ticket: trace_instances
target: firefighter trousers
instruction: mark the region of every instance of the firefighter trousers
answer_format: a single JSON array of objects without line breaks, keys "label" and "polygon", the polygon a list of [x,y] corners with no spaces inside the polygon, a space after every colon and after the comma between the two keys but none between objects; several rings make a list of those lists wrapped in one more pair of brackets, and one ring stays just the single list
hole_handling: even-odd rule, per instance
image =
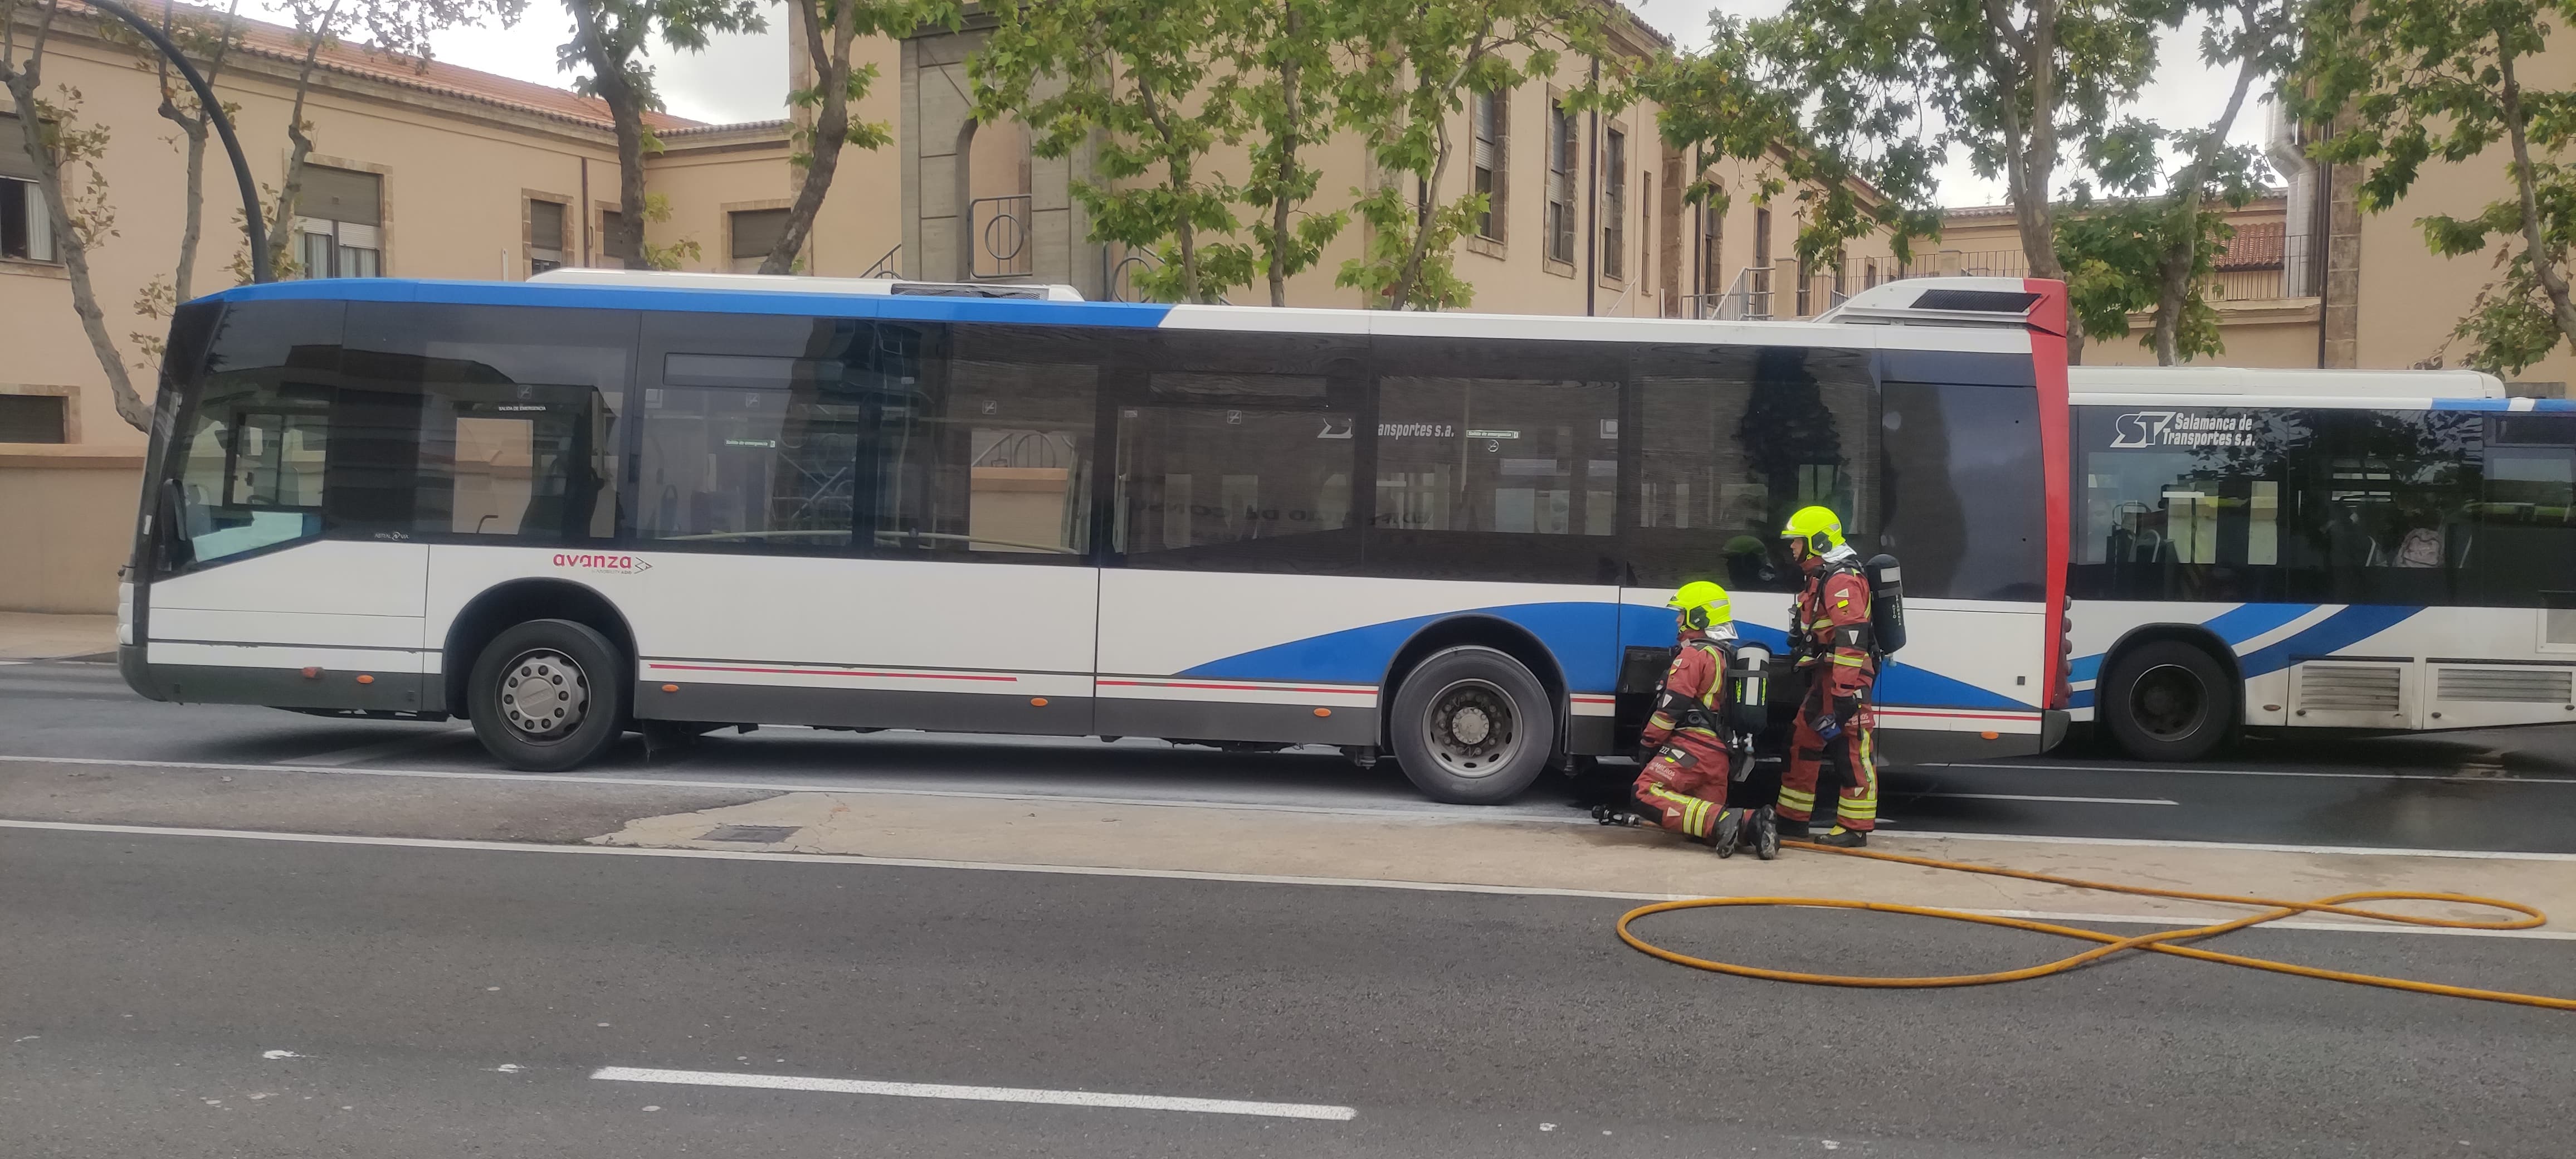
[{"label": "firefighter trousers", "polygon": [[1633,793],[1645,815],[1656,818],[1665,829],[1696,838],[1708,838],[1725,806],[1731,775],[1731,758],[1724,749],[1706,749],[1677,740],[1664,746],[1646,765],[1634,784]]},{"label": "firefighter trousers", "polygon": [[1785,821],[1808,822],[1814,817],[1820,775],[1827,762],[1836,766],[1841,790],[1837,804],[1837,824],[1846,829],[1864,832],[1874,829],[1878,806],[1878,787],[1871,725],[1873,718],[1864,689],[1856,719],[1845,722],[1841,733],[1829,742],[1818,733],[1816,723],[1831,711],[1830,701],[1820,679],[1803,702],[1796,721],[1789,760],[1783,772],[1776,814]]}]

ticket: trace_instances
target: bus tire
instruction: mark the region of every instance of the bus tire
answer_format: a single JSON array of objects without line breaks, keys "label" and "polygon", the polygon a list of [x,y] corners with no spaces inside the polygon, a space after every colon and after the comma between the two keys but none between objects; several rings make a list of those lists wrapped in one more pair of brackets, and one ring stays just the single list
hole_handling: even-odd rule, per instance
[{"label": "bus tire", "polygon": [[1557,709],[1541,683],[1524,665],[1502,651],[1478,646],[1458,646],[1433,654],[1407,674],[1394,696],[1390,733],[1395,754],[1408,779],[1433,800],[1458,804],[1497,804],[1511,800],[1529,786],[1548,765],[1556,748]]},{"label": "bus tire", "polygon": [[563,771],[587,762],[620,736],[625,726],[628,680],[626,659],[604,635],[587,625],[567,620],[545,619],[520,623],[499,633],[478,654],[467,685],[470,718],[479,741],[505,766],[522,771]]},{"label": "bus tire", "polygon": [[2201,647],[2175,640],[2150,641],[2121,654],[2096,689],[2097,717],[2121,748],[2135,759],[2170,762],[2195,760],[2210,754],[2230,736],[2236,720],[2237,683],[2220,662]]}]

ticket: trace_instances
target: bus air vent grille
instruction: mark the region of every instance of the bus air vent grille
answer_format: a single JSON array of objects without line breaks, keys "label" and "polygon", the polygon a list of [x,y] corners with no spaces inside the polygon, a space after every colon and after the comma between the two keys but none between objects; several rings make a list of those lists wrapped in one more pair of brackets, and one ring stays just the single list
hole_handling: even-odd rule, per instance
[{"label": "bus air vent grille", "polygon": [[2395,714],[2402,711],[2401,689],[2402,669],[2392,665],[2301,665],[2300,709],[2317,711]]},{"label": "bus air vent grille", "polygon": [[2569,670],[2526,666],[2511,667],[2446,667],[2437,670],[2437,697],[2442,700],[2535,703],[2566,703],[2576,698],[2576,673]]}]

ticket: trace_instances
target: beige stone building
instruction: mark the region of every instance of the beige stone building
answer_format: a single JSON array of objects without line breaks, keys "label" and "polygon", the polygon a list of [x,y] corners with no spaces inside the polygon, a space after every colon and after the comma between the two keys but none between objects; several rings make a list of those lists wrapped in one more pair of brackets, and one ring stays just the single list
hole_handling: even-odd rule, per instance
[{"label": "beige stone building", "polygon": [[[324,49],[306,112],[315,141],[293,249],[312,275],[516,279],[559,265],[600,264],[604,216],[617,212],[615,138],[604,106],[561,90],[433,62],[424,67],[339,45]],[[1438,198],[1489,189],[1494,211],[1456,257],[1480,310],[1646,316],[1813,314],[1831,305],[1828,296],[1771,288],[1770,256],[1788,252],[1796,226],[1788,202],[1766,208],[1739,194],[1723,215],[1684,203],[1690,163],[1657,141],[1651,106],[1601,116],[1565,113],[1557,101],[1592,64],[1570,58],[1555,81],[1479,102],[1452,126],[1461,150]],[[854,115],[896,124],[896,143],[875,153],[848,152],[804,256],[805,273],[1070,283],[1090,297],[1129,297],[1140,256],[1090,242],[1069,193],[1082,161],[1034,159],[1023,125],[971,123],[962,60],[984,34],[973,24],[964,32],[861,45],[883,79]],[[0,131],[0,218],[15,213],[0,250],[0,538],[0,610],[105,610],[129,533],[145,436],[118,418],[104,376],[78,326],[14,123]],[[91,255],[99,297],[115,334],[156,333],[162,324],[126,310],[148,283],[171,275],[180,234],[182,166],[146,57],[76,13],[60,19],[46,77],[86,94],[79,117],[113,135],[102,162],[120,233]],[[647,226],[650,245],[680,248],[682,269],[748,271],[769,248],[796,188],[788,121],[710,126],[658,115],[653,126],[665,150],[647,160],[647,185],[670,215]],[[299,46],[290,30],[250,22],[217,80],[259,181],[281,181]],[[230,284],[241,245],[233,190],[220,149],[210,150],[196,293]],[[1336,270],[1367,242],[1356,223],[1290,289],[1295,305],[1368,306],[1358,292],[1333,285]],[[1316,147],[1325,209],[1375,180],[1358,139],[1344,134]],[[1728,163],[1713,174],[1733,191],[1751,190],[1761,167]],[[1663,46],[1652,31],[1630,24],[1617,50],[1639,56]],[[146,392],[154,374],[139,343],[125,337],[123,355]],[[791,47],[790,83],[809,84],[811,72]],[[1213,167],[1243,166],[1239,152],[1211,157]]]}]

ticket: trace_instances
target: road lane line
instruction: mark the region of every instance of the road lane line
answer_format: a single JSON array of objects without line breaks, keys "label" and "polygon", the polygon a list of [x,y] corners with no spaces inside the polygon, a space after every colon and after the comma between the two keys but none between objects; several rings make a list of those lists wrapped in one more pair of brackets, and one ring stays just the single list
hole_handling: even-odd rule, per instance
[{"label": "road lane line", "polygon": [[1045,793],[939,789],[823,783],[690,779],[603,775],[334,767],[305,764],[250,764],[109,758],[51,757],[0,754],[0,763],[59,764],[183,771],[294,773],[485,781],[608,785],[615,786],[931,797],[979,800],[1212,809],[1456,822],[1468,821],[1595,825],[1589,815],[1565,809],[1525,812],[1479,806],[1319,806],[1278,803],[1171,798],[1133,798]]},{"label": "road lane line", "polygon": [[2167,806],[2178,806],[2179,802],[2170,799],[2004,794],[1939,792],[1918,792],[1912,793],[1890,790],[1888,796],[2040,802]]},{"label": "road lane line", "polygon": [[[383,837],[0,819],[0,828],[137,836],[169,836],[467,851],[570,854],[766,862],[815,865],[948,870],[1393,890],[1397,891],[1637,901],[1683,900],[1710,895],[1636,892],[1553,887],[1241,873],[1234,872],[981,862],[951,860],[711,849],[542,844],[455,839]],[[2292,919],[2267,924],[2265,928],[2404,934],[2432,934],[2576,941],[2576,931],[2439,929],[2405,926],[2343,925]],[[2209,924],[2214,918],[2180,919],[2150,916],[2013,910],[1968,910],[1975,913],[2062,921],[2187,926]],[[2576,861],[2576,855],[2470,853],[2453,856]],[[2206,843],[2055,839],[2059,841],[2107,844],[2188,845]],[[1909,835],[1977,838],[1974,834]],[[2364,850],[2372,853],[2412,851]]]},{"label": "road lane line", "polygon": [[1989,764],[1937,762],[1897,768],[1935,768],[1967,771],[2023,770],[2266,777],[2384,780],[2415,780],[2448,782],[2464,784],[2539,784],[2576,785],[2576,778],[2535,776],[2484,776],[2470,777],[2453,774],[2334,772],[2328,771],[2209,769],[2168,766],[2160,767],[2135,767],[2057,764]]},{"label": "road lane line", "polygon": [[1354,1108],[1343,1106],[1146,1095],[1083,1091],[834,1079],[799,1076],[656,1069],[606,1066],[590,1074],[594,1080],[870,1095],[893,1097],[1185,1112],[1348,1122],[1357,1116]]},{"label": "road lane line", "polygon": [[412,733],[392,739],[327,752],[269,766],[273,768],[287,768],[296,765],[335,768],[381,757],[400,755],[419,755],[450,746],[472,737],[469,729],[448,729],[432,733]]}]

